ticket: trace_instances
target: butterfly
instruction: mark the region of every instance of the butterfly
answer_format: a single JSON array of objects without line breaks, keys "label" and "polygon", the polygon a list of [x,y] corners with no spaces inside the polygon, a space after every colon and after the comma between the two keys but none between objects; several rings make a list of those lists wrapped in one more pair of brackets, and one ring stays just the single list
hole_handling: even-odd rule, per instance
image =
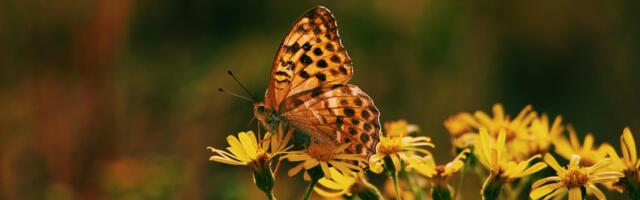
[{"label": "butterfly", "polygon": [[254,114],[264,127],[272,131],[281,123],[286,123],[307,134],[316,142],[332,142],[336,144],[349,144],[347,152],[361,154],[367,156],[375,154],[375,145],[379,142],[380,126],[379,117],[380,113],[369,96],[356,86],[347,83],[353,75],[352,62],[340,40],[338,33],[336,20],[329,9],[319,6],[308,11],[295,22],[282,41],[273,62],[269,80],[268,88],[265,94],[265,102],[254,102]]}]

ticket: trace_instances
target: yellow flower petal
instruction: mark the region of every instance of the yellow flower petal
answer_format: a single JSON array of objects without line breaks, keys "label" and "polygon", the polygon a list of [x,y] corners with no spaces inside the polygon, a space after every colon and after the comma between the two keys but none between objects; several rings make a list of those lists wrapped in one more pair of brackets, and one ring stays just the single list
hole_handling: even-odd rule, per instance
[{"label": "yellow flower petal", "polygon": [[566,169],[565,169],[559,165],[559,164],[554,157],[550,154],[546,154],[544,158],[544,161],[551,167],[556,171],[562,174],[566,173]]},{"label": "yellow flower petal", "polygon": [[560,179],[560,177],[556,176],[550,176],[552,177],[547,177],[536,181],[536,182],[533,183],[532,188],[533,189],[535,189],[542,185],[543,185],[548,182],[553,181],[559,181]]},{"label": "yellow flower petal", "polygon": [[590,151],[593,147],[594,142],[594,138],[592,134],[587,134],[587,135],[584,140],[583,147],[582,146],[584,152],[585,151]]},{"label": "yellow flower petal", "polygon": [[226,149],[236,156],[241,160],[247,162],[248,162],[252,159],[246,153],[243,148],[243,146],[240,142],[235,136],[231,135],[227,137],[227,142],[228,142],[230,146]]},{"label": "yellow flower petal", "polygon": [[501,129],[498,136],[495,147],[498,156],[502,156],[505,152],[506,133],[506,131],[505,129]]},{"label": "yellow flower petal", "polygon": [[588,184],[588,186],[586,188],[588,192],[593,194],[600,200],[606,200],[606,198],[605,196],[600,189],[598,189],[595,185],[591,184]]},{"label": "yellow flower petal", "polygon": [[292,168],[288,171],[288,176],[293,176],[299,172],[303,169],[304,165],[305,164],[301,163]]},{"label": "yellow flower petal", "polygon": [[551,183],[553,184],[548,184],[541,187],[539,187],[533,190],[530,194],[530,198],[533,199],[539,199],[546,195],[547,195],[557,189],[562,187],[564,185],[561,183]]},{"label": "yellow flower petal", "polygon": [[581,191],[579,187],[577,187],[569,189],[569,200],[582,200],[582,195]]},{"label": "yellow flower petal", "polygon": [[211,156],[209,160],[212,161],[228,164],[233,165],[246,165],[245,163],[233,160],[228,158],[224,158],[219,156]]},{"label": "yellow flower petal", "polygon": [[579,167],[580,159],[581,159],[579,155],[573,154],[570,160],[570,162],[568,168],[569,170],[574,169],[580,168]]},{"label": "yellow flower petal", "polygon": [[521,177],[528,176],[541,170],[547,167],[547,165],[539,162],[528,168],[519,175],[519,177]]},{"label": "yellow flower petal", "polygon": [[320,162],[320,165],[322,170],[324,174],[324,177],[331,179],[332,178],[332,174],[331,174],[327,163],[323,162]]},{"label": "yellow flower petal", "polygon": [[559,188],[553,192],[547,195],[544,199],[544,200],[548,200],[552,198],[556,197],[567,192],[568,189],[566,187],[563,187]]},{"label": "yellow flower petal", "polygon": [[626,126],[621,137],[621,146],[625,163],[628,167],[632,167],[636,165],[637,163],[637,155],[635,142],[632,134],[629,128],[627,127]]}]

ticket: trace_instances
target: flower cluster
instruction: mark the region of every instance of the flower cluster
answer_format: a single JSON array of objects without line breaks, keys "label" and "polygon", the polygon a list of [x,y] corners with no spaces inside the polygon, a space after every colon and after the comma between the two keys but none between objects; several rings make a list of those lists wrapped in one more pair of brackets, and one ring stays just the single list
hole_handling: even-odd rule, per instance
[{"label": "flower cluster", "polygon": [[[513,118],[506,113],[500,103],[492,107],[492,116],[480,110],[473,113],[464,112],[451,116],[443,122],[450,135],[453,155],[450,162],[438,165],[431,151],[435,146],[429,137],[422,135],[418,127],[403,120],[386,122],[373,155],[366,157],[346,151],[350,144],[310,142],[301,146],[291,141],[294,133],[294,127],[279,125],[274,133],[256,134],[250,131],[226,137],[229,147],[224,150],[208,147],[214,154],[209,160],[230,165],[247,166],[253,171],[254,182],[270,199],[274,199],[275,176],[282,161],[294,163],[287,173],[290,177],[303,172],[303,178],[310,183],[302,199],[309,199],[313,192],[323,197],[334,198],[384,199],[385,196],[397,199],[455,199],[459,197],[476,199],[472,196],[465,197],[457,191],[462,190],[467,172],[484,180],[480,194],[484,200],[501,198],[514,199],[526,197],[533,199],[548,199],[566,196],[570,199],[582,199],[589,195],[601,199],[607,199],[604,190],[624,193],[633,199],[640,199],[640,165],[632,132],[626,127],[621,135],[619,149],[608,143],[596,144],[594,136],[589,132],[581,142],[578,134],[572,126],[564,123],[561,116],[551,118],[546,114],[539,114],[530,106],[526,106]],[[388,178],[388,190],[380,190],[367,180],[375,174],[385,174]],[[449,184],[450,179],[458,179],[457,184]],[[568,163],[565,167],[559,163]]]}]

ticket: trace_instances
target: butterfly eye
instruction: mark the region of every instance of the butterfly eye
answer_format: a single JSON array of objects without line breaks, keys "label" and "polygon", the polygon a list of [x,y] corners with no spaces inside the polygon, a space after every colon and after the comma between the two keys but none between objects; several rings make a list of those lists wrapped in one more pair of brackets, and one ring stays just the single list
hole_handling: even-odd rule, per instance
[{"label": "butterfly eye", "polygon": [[259,113],[264,113],[265,111],[265,107],[263,106],[258,106],[258,108],[257,109]]}]

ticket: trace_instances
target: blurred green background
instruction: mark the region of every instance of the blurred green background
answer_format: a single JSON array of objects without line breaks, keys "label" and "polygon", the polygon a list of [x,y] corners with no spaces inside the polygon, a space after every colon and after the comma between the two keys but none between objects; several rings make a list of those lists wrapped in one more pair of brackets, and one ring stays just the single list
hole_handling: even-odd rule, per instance
[{"label": "blurred green background", "polygon": [[[163,1],[137,0],[33,1],[5,0],[0,2],[0,199],[263,199],[262,193],[252,184],[249,170],[207,161],[211,154],[205,147],[226,147],[225,136],[241,131],[255,129],[256,123],[249,124],[252,114],[251,106],[246,102],[217,92],[217,87],[242,92],[225,73],[230,68],[256,94],[264,94],[273,57],[282,38],[295,19],[313,6],[323,5],[334,11],[342,40],[354,63],[355,74],[351,82],[358,85],[372,97],[382,113],[382,121],[403,118],[420,126],[423,132],[434,139],[438,161],[451,160],[449,138],[442,124],[447,117],[461,111],[489,110],[493,103],[502,102],[510,114],[515,115],[525,104],[533,104],[537,111],[563,115],[582,134],[592,130],[600,142],[610,142],[618,147],[617,138],[625,125],[635,132],[640,132],[640,11],[640,2],[635,0],[578,0],[556,1],[549,0],[375,1]],[[287,178],[283,170],[278,176],[276,194],[282,199],[299,198],[303,192],[302,176]],[[479,191],[480,182],[472,179],[464,189],[473,193]]]}]

